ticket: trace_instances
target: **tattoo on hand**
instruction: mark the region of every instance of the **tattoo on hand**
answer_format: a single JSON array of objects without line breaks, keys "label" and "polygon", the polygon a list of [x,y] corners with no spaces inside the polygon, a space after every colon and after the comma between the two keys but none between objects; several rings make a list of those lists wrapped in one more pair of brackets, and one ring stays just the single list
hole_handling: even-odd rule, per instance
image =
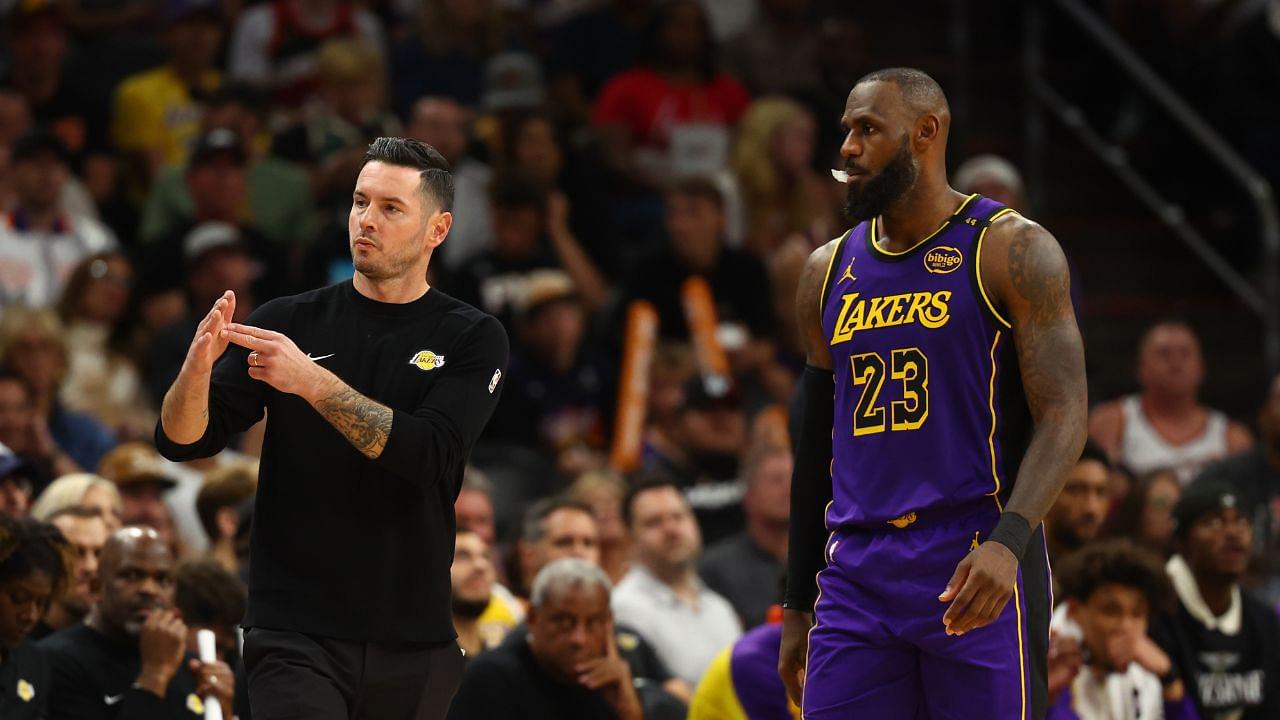
[{"label": "tattoo on hand", "polygon": [[320,414],[366,456],[372,459],[380,456],[386,444],[392,424],[393,414],[391,409],[368,398],[349,387],[343,386],[340,390],[317,402],[316,407]]}]

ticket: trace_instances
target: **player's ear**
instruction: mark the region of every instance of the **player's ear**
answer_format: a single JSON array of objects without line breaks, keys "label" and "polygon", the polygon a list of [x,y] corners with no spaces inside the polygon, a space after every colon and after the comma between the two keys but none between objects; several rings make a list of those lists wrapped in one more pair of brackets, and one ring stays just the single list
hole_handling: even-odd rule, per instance
[{"label": "player's ear", "polygon": [[437,211],[428,219],[427,242],[428,247],[435,248],[439,246],[445,239],[452,225],[452,216],[451,212],[445,211]]},{"label": "player's ear", "polygon": [[939,117],[930,113],[921,116],[916,122],[915,135],[914,139],[918,146],[923,148],[937,140],[941,132],[942,124]]}]

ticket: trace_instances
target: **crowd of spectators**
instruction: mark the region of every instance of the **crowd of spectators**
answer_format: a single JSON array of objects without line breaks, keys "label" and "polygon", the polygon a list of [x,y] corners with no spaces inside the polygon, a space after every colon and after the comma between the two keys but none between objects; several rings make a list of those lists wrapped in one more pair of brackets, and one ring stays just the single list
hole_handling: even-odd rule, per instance
[{"label": "crowd of spectators", "polygon": [[[505,390],[458,492],[452,614],[469,663],[451,718],[789,718],[792,712],[776,672],[781,571],[785,565],[792,463],[786,408],[804,361],[792,311],[796,285],[808,252],[841,232],[844,187],[827,179],[838,155],[838,114],[854,81],[871,67],[854,4],[816,0],[120,0],[0,0],[0,631],[0,718],[189,717],[209,701],[248,719],[237,625],[244,608],[260,426],[214,458],[174,464],[157,455],[153,437],[159,404],[181,365],[198,320],[225,290],[235,290],[237,321],[270,298],[349,279],[348,196],[369,141],[398,134],[433,144],[452,165],[456,192],[452,232],[431,264],[431,286],[499,317],[512,341]],[[1280,718],[1280,376],[1259,392],[1257,418],[1232,419],[1199,401],[1208,363],[1192,326],[1162,318],[1141,339],[1132,395],[1095,403],[1087,447],[1045,524],[1060,589],[1049,669],[1054,718],[1190,717]],[[956,168],[954,185],[1023,208],[1026,189],[1008,160],[982,155]],[[621,388],[635,304],[651,305],[658,323],[639,399]],[[1280,14],[1271,3],[1264,30],[1242,24],[1237,55],[1276,53]],[[619,405],[638,402],[644,419],[635,458],[618,455]],[[1241,136],[1274,171],[1277,120],[1272,120]],[[712,324],[691,313],[690,279],[706,281]],[[219,660],[194,661],[198,629],[215,632]],[[707,342],[723,353],[723,365],[708,359]]]}]

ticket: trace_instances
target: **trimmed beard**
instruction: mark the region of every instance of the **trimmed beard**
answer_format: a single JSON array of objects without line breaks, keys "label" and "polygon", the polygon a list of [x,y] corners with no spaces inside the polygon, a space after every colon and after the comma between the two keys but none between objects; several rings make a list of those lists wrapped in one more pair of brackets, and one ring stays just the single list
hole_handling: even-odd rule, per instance
[{"label": "trimmed beard", "polygon": [[486,597],[482,600],[472,600],[459,597],[456,594],[451,597],[451,606],[453,615],[468,620],[475,620],[479,618],[487,608],[490,602],[491,597]]},{"label": "trimmed beard", "polygon": [[909,147],[908,138],[904,136],[898,152],[890,162],[878,173],[866,179],[861,190],[855,189],[854,183],[847,184],[846,202],[842,210],[846,218],[855,225],[883,214],[914,185],[918,177],[918,171]]}]

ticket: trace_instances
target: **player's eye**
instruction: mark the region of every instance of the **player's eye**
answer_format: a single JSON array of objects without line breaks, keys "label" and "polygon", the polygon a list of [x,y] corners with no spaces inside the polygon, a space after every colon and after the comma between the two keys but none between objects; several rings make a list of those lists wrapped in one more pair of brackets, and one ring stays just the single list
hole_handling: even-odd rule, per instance
[{"label": "player's eye", "polygon": [[870,135],[875,133],[875,129],[872,125],[864,123],[863,127],[863,131],[864,135]]}]

